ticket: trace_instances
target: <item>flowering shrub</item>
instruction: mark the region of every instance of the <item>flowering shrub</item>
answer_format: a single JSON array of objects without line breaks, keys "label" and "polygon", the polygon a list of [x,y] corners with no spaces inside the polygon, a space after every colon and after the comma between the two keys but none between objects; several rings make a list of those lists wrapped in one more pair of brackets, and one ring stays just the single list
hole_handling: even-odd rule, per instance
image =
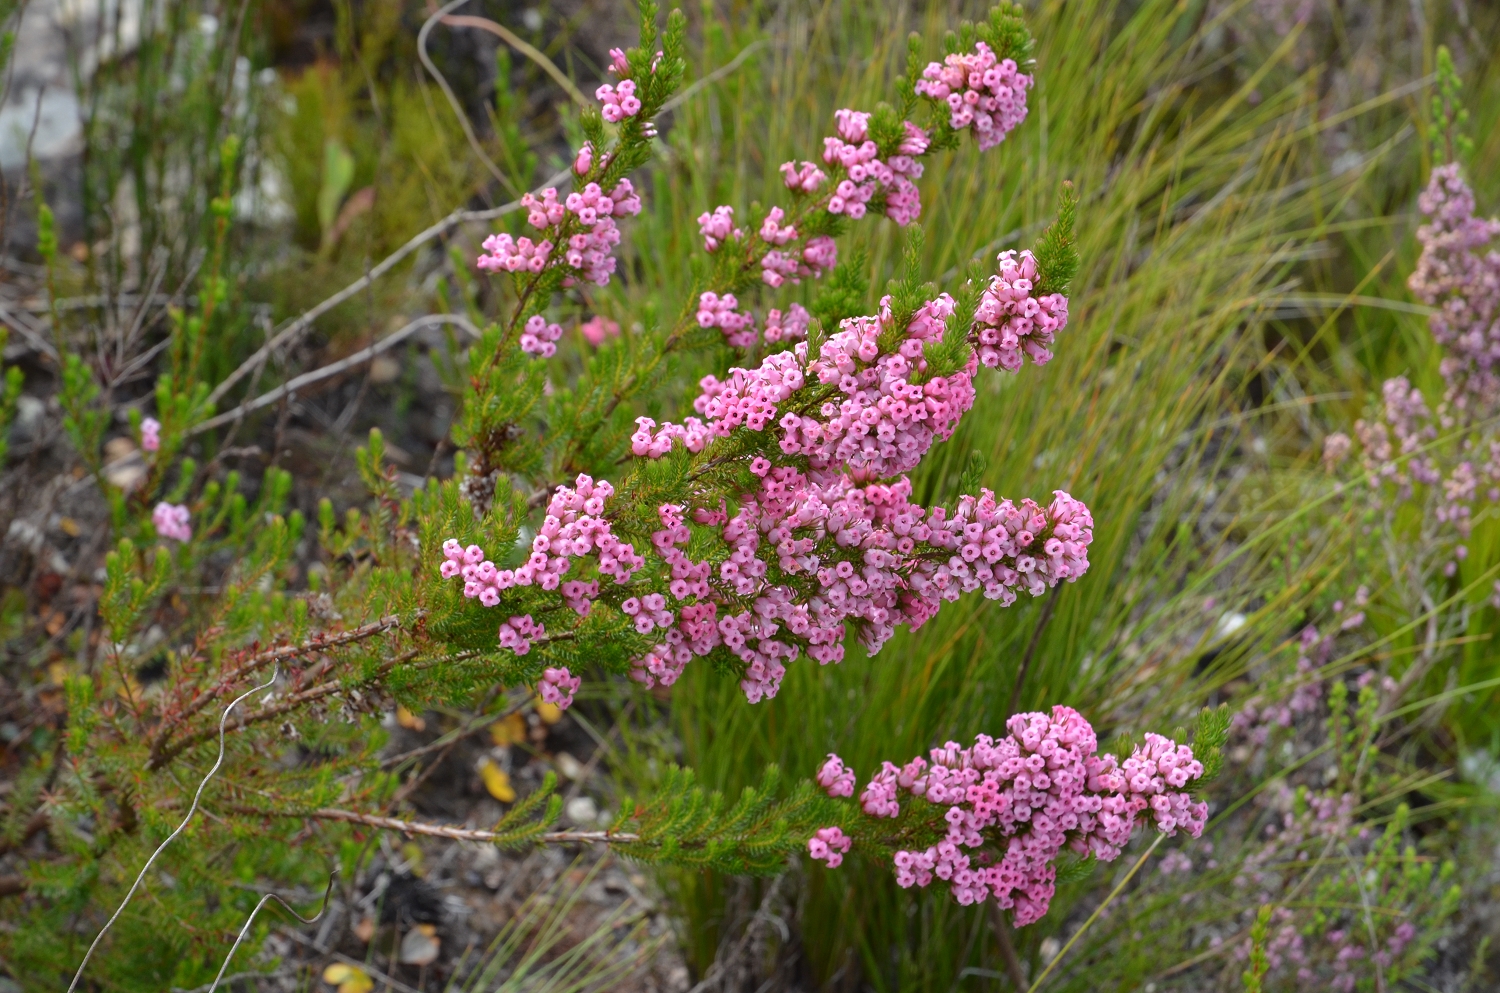
[{"label": "flowering shrub", "polygon": [[[582,114],[570,192],[553,186],[519,198],[525,229],[490,233],[473,268],[496,278],[506,313],[480,330],[460,362],[454,477],[402,491],[377,431],[357,459],[372,505],[338,517],[325,499],[315,521],[322,568],[302,573],[294,558],[308,522],[283,510],[292,477],[271,469],[251,505],[233,473],[206,483],[182,450],[194,433],[223,425],[213,407],[238,376],[210,383],[200,354],[227,289],[217,275],[232,198],[228,179],[214,207],[218,236],[190,318],[175,312],[152,417],[133,416],[146,478],[131,490],[110,483],[97,459],[109,416],[80,358],[61,359],[66,427],[108,495],[119,534],[103,576],[99,641],[109,663],[68,683],[67,783],[40,768],[21,792],[43,819],[99,837],[71,848],[77,897],[48,884],[32,894],[43,929],[77,928],[79,901],[131,900],[154,859],[198,814],[180,795],[184,767],[219,780],[213,831],[226,843],[247,830],[282,843],[284,878],[311,881],[324,867],[305,833],[314,822],[420,833],[445,829],[386,816],[407,794],[398,774],[381,767],[374,717],[405,707],[458,700],[518,708],[532,698],[565,709],[600,675],[669,688],[695,659],[734,679],[751,704],[776,695],[798,659],[840,664],[852,639],[873,655],[904,625],[916,630],[966,592],[1008,605],[1084,576],[1095,523],[1086,504],[1060,489],[1044,500],[1000,497],[987,487],[929,506],[914,501],[911,474],[973,407],[979,377],[1045,364],[1066,341],[1075,198],[1067,186],[1056,219],[1028,250],[1007,249],[940,289],[920,281],[923,163],[971,138],[988,150],[1026,120],[1031,41],[1015,7],[963,28],[943,62],[924,63],[918,38],[891,105],[837,111],[822,148],[780,165],[786,200],[762,211],[703,205],[704,273],[664,326],[648,315],[627,330],[592,311],[587,294],[619,276],[629,220],[645,206],[629,175],[649,160],[656,117],[683,80],[686,20],[675,12],[659,33],[655,5],[642,3],[641,45],[614,52],[598,109]],[[1154,735],[1124,760],[1099,754],[1092,727],[1071,709],[1014,718],[1009,737],[947,747],[859,783],[841,764],[783,791],[773,769],[760,790],[728,808],[674,769],[655,794],[622,806],[610,831],[549,832],[561,805],[548,786],[516,804],[486,837],[495,843],[603,841],[638,859],[733,872],[774,872],[801,851],[835,868],[848,856],[890,858],[904,887],[945,879],[960,903],[993,899],[1024,925],[1046,912],[1062,853],[1112,860],[1147,817],[1160,832],[1200,831],[1206,808],[1189,794],[1218,742],[1200,733],[1191,750]],[[858,258],[840,261],[839,240],[852,224],[884,217],[908,230],[904,271],[876,301]],[[735,357],[701,379],[692,415],[656,422],[665,362],[706,345]],[[187,886],[115,926],[100,915],[97,947],[131,943],[199,911]],[[130,681],[156,626],[172,627],[167,681],[146,693]],[[213,935],[232,930],[245,901],[216,904]],[[71,947],[26,951],[50,970]],[[207,607],[184,605],[184,590],[217,589]],[[305,746],[318,762],[265,760]],[[240,873],[199,860],[194,873]]]},{"label": "flowering shrub", "polygon": [[[947,826],[940,840],[923,848],[898,848],[893,855],[897,885],[926,887],[936,878],[946,881],[958,902],[967,905],[993,898],[1001,908],[1013,909],[1016,926],[1031,924],[1046,914],[1055,890],[1058,858],[1065,849],[1106,862],[1116,859],[1144,813],[1169,837],[1180,828],[1196,839],[1203,831],[1208,805],[1194,801],[1185,787],[1203,777],[1204,767],[1190,748],[1153,733],[1121,763],[1112,754],[1098,755],[1094,728],[1073,709],[1057,705],[1050,713],[1017,714],[1008,721],[1009,734],[997,740],[981,734],[968,749],[952,741],[900,766],[885,761],[859,797],[861,811],[875,821],[901,818],[902,801],[940,815]],[[832,754],[816,778],[832,797],[851,795],[855,776]],[[843,838],[839,849],[822,831],[807,843],[811,856],[836,868],[851,843]]]},{"label": "flowering shrub", "polygon": [[[630,653],[626,673],[646,686],[673,684],[691,660],[705,657],[734,672],[751,703],[776,695],[788,666],[804,654],[823,664],[840,662],[850,630],[872,655],[904,624],[917,629],[945,602],[972,590],[1009,605],[1021,590],[1034,596],[1086,572],[1094,522],[1085,504],[1059,490],[1049,505],[998,498],[986,489],[949,509],[912,504],[906,476],[974,404],[974,378],[981,365],[1018,371],[1024,354],[1042,366],[1067,322],[1066,286],[1078,264],[1071,247],[1073,200],[1065,195],[1061,216],[1031,252],[1002,251],[994,275],[975,273],[952,294],[934,293],[917,280],[920,232],[910,238],[907,275],[872,315],[831,314],[829,327],[798,303],[769,309],[762,323],[742,295],[825,274],[836,265],[836,233],[874,208],[907,225],[921,212],[911,180],[921,176],[921,160],[972,130],[984,149],[1025,120],[1028,76],[1017,69],[1030,44],[1015,13],[998,7],[989,23],[974,29],[973,53],[921,71],[915,57],[902,88],[902,109],[838,110],[819,165],[789,162],[781,167],[792,201],[737,227],[734,207],[720,204],[697,219],[713,273],[667,338],[667,349],[684,347],[712,329],[738,350],[765,342],[764,358],[702,379],[693,415],[677,422],[638,417],[629,450],[642,461],[618,483],[620,514],[606,515],[603,502],[617,487],[580,474],[577,495],[599,488],[598,507],[577,521],[559,509],[576,491],[559,485],[525,563],[515,567],[448,532],[435,573],[464,579],[463,596],[548,629],[546,637],[525,637],[513,626],[500,629],[514,657],[537,652],[510,670],[529,679],[549,666],[569,673],[577,641],[607,628]],[[532,375],[504,357],[515,333],[523,352],[546,356],[560,332],[542,316],[551,291],[579,281],[607,282],[618,232],[609,219],[639,211],[639,200],[622,173],[642,156],[652,115],[681,71],[671,52],[621,54],[610,67],[621,82],[599,89],[608,120],[621,126],[612,143],[592,116],[574,166],[585,192],[564,197],[551,188],[523,200],[531,227],[558,235],[531,243],[495,235],[478,267],[512,276],[518,309],[471,359],[476,381]],[[483,390],[466,404],[464,433],[475,456],[464,493],[482,513],[500,476],[491,451],[506,425],[483,408]],[[975,83],[962,94],[950,91],[956,66],[968,66]],[[597,549],[600,583],[574,559]],[[649,535],[649,543],[619,543],[614,532]],[[928,123],[911,120],[926,103]],[[453,649],[481,647],[463,639]]]}]

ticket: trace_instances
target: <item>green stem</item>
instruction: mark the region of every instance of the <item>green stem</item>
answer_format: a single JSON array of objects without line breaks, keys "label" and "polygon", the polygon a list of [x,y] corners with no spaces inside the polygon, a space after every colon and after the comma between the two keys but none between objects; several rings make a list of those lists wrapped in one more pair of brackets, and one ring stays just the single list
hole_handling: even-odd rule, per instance
[{"label": "green stem", "polygon": [[1137,860],[1125,876],[1109,895],[1076,932],[1049,963],[1026,993],[1036,993],[1043,982],[1070,949],[1120,893],[1167,835],[1159,833],[1149,847]]}]

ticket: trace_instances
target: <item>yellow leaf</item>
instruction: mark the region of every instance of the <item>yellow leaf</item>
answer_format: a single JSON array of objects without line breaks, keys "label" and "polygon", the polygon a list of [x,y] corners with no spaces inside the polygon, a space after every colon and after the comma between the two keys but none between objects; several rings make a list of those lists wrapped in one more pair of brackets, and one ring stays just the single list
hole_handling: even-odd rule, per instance
[{"label": "yellow leaf", "polygon": [[80,526],[76,520],[70,517],[62,517],[59,522],[59,528],[66,534],[71,537],[77,537],[81,532]]},{"label": "yellow leaf", "polygon": [[511,784],[509,775],[491,760],[487,757],[480,761],[479,771],[488,792],[496,799],[506,803],[513,802],[516,798],[516,792]]},{"label": "yellow leaf", "polygon": [[526,726],[524,718],[518,713],[512,713],[490,725],[490,734],[495,745],[503,747],[523,742],[526,736]]},{"label": "yellow leaf", "polygon": [[538,698],[534,702],[535,712],[544,723],[550,725],[556,724],[562,718],[562,711],[557,705]]},{"label": "yellow leaf", "polygon": [[408,841],[400,849],[401,854],[414,875],[422,876],[423,851],[413,842]]},{"label": "yellow leaf", "polygon": [[351,974],[338,987],[338,993],[370,993],[374,987],[374,983],[371,977],[363,971],[358,969],[351,969]]},{"label": "yellow leaf", "polygon": [[353,972],[353,968],[343,962],[335,962],[326,967],[322,976],[324,982],[336,986],[344,982]]},{"label": "yellow leaf", "polygon": [[420,732],[425,730],[425,720],[411,712],[403,706],[398,705],[396,713],[398,723],[404,728]]}]

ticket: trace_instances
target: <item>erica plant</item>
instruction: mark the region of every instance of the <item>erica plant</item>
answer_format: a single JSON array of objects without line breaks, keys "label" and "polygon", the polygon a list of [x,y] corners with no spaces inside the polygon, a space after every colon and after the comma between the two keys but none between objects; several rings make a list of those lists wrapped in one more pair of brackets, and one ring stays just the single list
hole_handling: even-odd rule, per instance
[{"label": "erica plant", "polygon": [[[1089,721],[1068,707],[1011,717],[1005,733],[874,770],[862,789],[836,756],[788,789],[775,769],[733,806],[701,790],[690,772],[670,770],[658,793],[624,804],[609,831],[551,831],[560,806],[547,783],[487,832],[397,819],[409,757],[382,757],[373,715],[457,699],[499,716],[540,701],[567,709],[591,679],[670,687],[698,659],[738,684],[751,704],[776,695],[792,663],[844,664],[852,642],[874,656],[902,625],[916,631],[950,601],[974,592],[1005,606],[1086,576],[1095,522],[1085,502],[1059,489],[1043,499],[1006,498],[982,487],[931,507],[913,501],[911,474],[972,408],[981,377],[1032,374],[1067,343],[1076,195],[1065,185],[1055,220],[1029,248],[1007,248],[943,287],[921,282],[924,162],[972,140],[985,152],[1026,122],[1032,42],[1014,6],[952,34],[942,59],[927,59],[916,36],[888,104],[836,110],[823,144],[777,166],[785,197],[765,209],[703,204],[699,276],[682,300],[658,301],[628,330],[588,311],[590,290],[622,277],[630,220],[645,209],[656,119],[684,80],[686,20],[642,0],[640,45],[615,51],[570,163],[571,188],[547,187],[515,203],[516,229],[490,232],[468,276],[492,279],[498,313],[430,317],[471,330],[451,438],[460,453],[451,479],[427,478],[408,495],[398,487],[377,431],[358,458],[371,506],[338,516],[324,499],[316,521],[323,562],[292,592],[307,521],[281,510],[292,479],[273,469],[252,506],[234,475],[213,479],[182,453],[189,439],[261,404],[215,416],[215,401],[254,364],[210,384],[196,355],[214,310],[173,320],[173,369],[158,381],[155,415],[130,421],[148,472],[130,491],[110,490],[120,533],[103,581],[104,665],[68,683],[67,776],[38,771],[14,809],[76,839],[62,884],[38,871],[32,899],[40,926],[97,933],[87,955],[190,914],[190,887],[119,919],[130,935],[114,939],[105,906],[130,897],[164,844],[191,824],[201,837],[286,837],[284,876],[319,876],[313,832],[355,827],[513,844],[607,842],[637,859],[742,872],[773,872],[798,852],[836,868],[846,856],[885,861],[903,888],[943,881],[962,904],[993,900],[1023,926],[1047,912],[1060,861],[1114,860],[1139,826],[1199,834],[1207,808],[1190,794],[1216,760],[1224,720],[1206,716],[1191,747],[1152,734],[1126,755],[1101,754]],[[871,300],[866,259],[839,246],[849,227],[885,218],[907,230],[902,270]],[[99,448],[101,404],[82,364],[69,357],[63,401],[78,446]],[[667,374],[675,361],[731,354],[683,401]],[[216,926],[184,940],[187,960],[216,962],[223,927],[246,909],[230,900]],[[126,672],[160,644],[170,677],[147,693]],[[183,805],[182,783],[213,780],[211,824]],[[17,959],[53,969],[81,947],[25,946]],[[205,856],[183,879],[208,880],[229,871]],[[211,274],[200,299],[213,303],[226,291]],[[304,747],[327,761],[279,760]]]}]

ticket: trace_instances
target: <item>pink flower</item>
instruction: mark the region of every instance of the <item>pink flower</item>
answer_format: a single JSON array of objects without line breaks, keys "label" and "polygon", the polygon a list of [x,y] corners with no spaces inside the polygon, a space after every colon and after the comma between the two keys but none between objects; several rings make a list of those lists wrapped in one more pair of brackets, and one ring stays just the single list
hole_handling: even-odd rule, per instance
[{"label": "pink flower", "polygon": [[1431,222],[1417,229],[1423,251],[1407,284],[1421,301],[1437,309],[1429,322],[1433,337],[1447,352],[1440,366],[1455,408],[1466,409],[1477,404],[1486,408],[1500,398],[1500,379],[1495,370],[1500,361],[1500,252],[1489,246],[1500,234],[1500,220],[1475,217],[1475,196],[1455,162],[1434,169],[1427,187],[1417,202]]},{"label": "pink flower", "polygon": [[596,89],[596,98],[602,102],[601,114],[605,120],[611,123],[617,123],[638,113],[642,108],[642,104],[636,95],[636,85],[633,80],[624,79],[616,86],[605,84]]},{"label": "pink flower", "polygon": [[[523,656],[529,653],[532,640],[546,634],[543,626],[535,623],[529,614],[527,615],[513,616],[499,625],[498,638],[500,646],[509,649],[519,656]],[[544,690],[543,695],[545,700],[546,694]]]},{"label": "pink flower", "polygon": [[809,312],[800,304],[792,302],[784,314],[780,309],[772,309],[767,313],[764,338],[767,343],[793,342],[805,339],[811,318]]},{"label": "pink flower", "polygon": [[706,212],[697,217],[706,252],[715,252],[726,240],[743,238],[744,232],[733,224],[734,208],[722,205],[715,208],[712,213]]},{"label": "pink flower", "polygon": [[142,420],[140,429],[141,437],[141,446],[144,451],[155,452],[159,450],[160,444],[159,434],[161,425],[155,418],[147,417]]},{"label": "pink flower", "polygon": [[157,532],[161,537],[181,542],[191,541],[190,513],[186,506],[160,502],[155,507],[152,517],[153,524]]},{"label": "pink flower", "polygon": [[696,318],[699,325],[704,328],[717,327],[721,329],[728,343],[733,347],[747,348],[754,344],[755,334],[752,316],[738,312],[738,299],[732,294],[719,295],[710,291],[701,294]]},{"label": "pink flower", "polygon": [[[536,274],[551,266],[561,266],[569,270],[563,285],[572,285],[579,281],[607,285],[617,264],[611,250],[622,240],[614,218],[633,216],[640,212],[641,202],[628,179],[623,179],[607,194],[597,183],[589,183],[560,201],[556,188],[547,188],[538,196],[528,193],[521,198],[531,226],[544,232],[558,229],[570,215],[577,221],[576,232],[559,245],[548,239],[535,242],[525,237],[516,238],[506,233],[489,236],[482,245],[487,254],[478,258],[477,266],[486,271]],[[592,149],[584,149],[575,160],[575,168],[587,158],[592,165]]]},{"label": "pink flower", "polygon": [[1024,121],[1027,113],[1026,92],[1033,84],[1032,76],[1020,72],[1012,59],[999,60],[985,42],[978,42],[973,53],[948,55],[943,63],[929,63],[916,85],[916,93],[933,100],[946,103],[949,108],[949,126],[957,130],[973,129],[981,152],[1000,143],[1008,133]]},{"label": "pink flower", "polygon": [[564,711],[571,706],[574,696],[581,684],[579,677],[573,676],[567,667],[555,668],[549,667],[544,670],[542,679],[537,686],[538,692],[544,701],[554,704]]},{"label": "pink flower", "polygon": [[981,364],[1014,372],[1020,369],[1025,354],[1036,364],[1043,365],[1052,358],[1051,348],[1055,334],[1066,326],[1068,317],[1068,300],[1062,294],[1048,294],[1037,298],[1032,292],[1038,274],[1033,253],[1006,251],[998,255],[998,271],[984,292],[975,316],[974,329]]},{"label": "pink flower", "polygon": [[828,869],[836,868],[842,864],[843,857],[851,848],[852,840],[844,834],[840,828],[834,826],[819,829],[808,842],[809,853],[812,859],[826,862]]},{"label": "pink flower", "polygon": [[[969,748],[952,741],[901,768],[887,761],[862,794],[862,807],[869,816],[890,817],[897,814],[896,796],[903,791],[944,809],[945,839],[923,850],[901,850],[893,856],[897,883],[903,887],[930,885],[934,878],[944,881],[961,905],[993,898],[1021,927],[1045,915],[1054,892],[1055,862],[1064,847],[1108,861],[1116,858],[1142,816],[1148,813],[1159,830],[1169,835],[1182,828],[1197,838],[1206,818],[1206,804],[1194,803],[1183,788],[1203,772],[1189,748],[1151,734],[1121,768],[1112,755],[1099,756],[1093,727],[1073,709],[1059,706],[1050,713],[1015,714],[1007,723],[1009,733],[998,740],[981,734]],[[975,858],[983,852],[999,852],[998,857]]]},{"label": "pink flower", "polygon": [[615,321],[601,315],[596,315],[579,325],[579,329],[587,341],[596,348],[602,345],[605,340],[618,336],[620,332],[620,325]]},{"label": "pink flower", "polygon": [[780,167],[786,186],[795,193],[807,194],[815,192],[826,179],[825,174],[812,162],[803,161],[800,166],[794,162],[783,163]]},{"label": "pink flower", "polygon": [[561,337],[562,329],[559,324],[549,324],[541,315],[533,315],[526,323],[519,339],[519,347],[526,353],[546,358],[552,357],[556,351],[555,342]]},{"label": "pink flower", "polygon": [[845,768],[841,759],[835,753],[829,753],[827,760],[817,774],[816,781],[832,797],[852,797],[855,785],[855,775],[853,771]]}]

